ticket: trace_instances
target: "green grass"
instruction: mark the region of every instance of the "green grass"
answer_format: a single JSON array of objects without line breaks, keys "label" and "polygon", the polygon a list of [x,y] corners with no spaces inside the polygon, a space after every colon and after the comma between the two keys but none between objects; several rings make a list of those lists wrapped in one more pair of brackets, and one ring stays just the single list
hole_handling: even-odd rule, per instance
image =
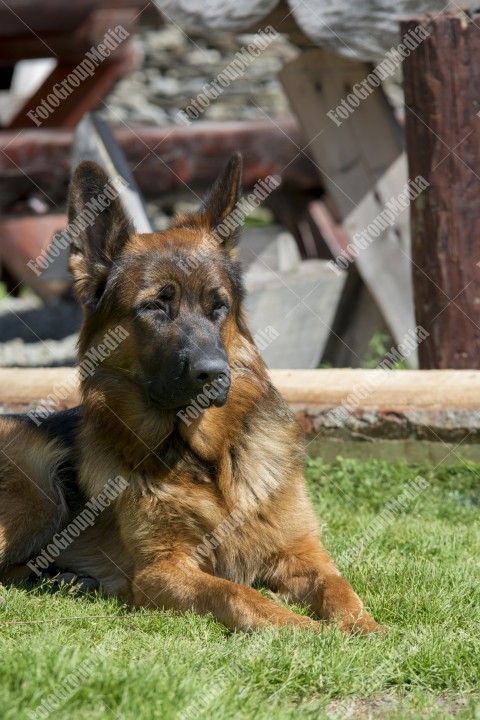
[{"label": "green grass", "polygon": [[[320,634],[298,631],[270,630],[249,635],[229,633],[213,619],[144,611],[129,619],[60,619],[76,616],[125,614],[130,611],[117,601],[90,596],[76,597],[66,591],[51,593],[48,588],[25,589],[1,588],[0,620],[41,621],[33,624],[0,625],[0,717],[4,720],[27,718],[49,695],[67,687],[66,695],[49,717],[92,720],[108,718],[143,720],[251,718],[257,720],[292,718],[440,718],[480,718],[480,467],[469,464],[439,468],[413,467],[376,462],[339,461],[329,467],[314,459],[307,470],[312,497],[324,527],[324,541],[376,618],[391,628],[385,636],[347,637],[330,627]],[[399,496],[406,484],[418,476],[430,485],[380,532],[368,533],[388,502]]]}]

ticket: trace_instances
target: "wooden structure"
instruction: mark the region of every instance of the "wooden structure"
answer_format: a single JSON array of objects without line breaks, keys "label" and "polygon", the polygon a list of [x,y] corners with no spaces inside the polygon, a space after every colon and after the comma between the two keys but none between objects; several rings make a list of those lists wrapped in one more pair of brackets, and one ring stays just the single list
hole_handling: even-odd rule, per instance
[{"label": "wooden structure", "polygon": [[420,363],[422,368],[480,368],[480,254],[479,249],[480,227],[480,104],[478,93],[480,82],[480,43],[479,32],[480,16],[448,15],[413,17],[402,23],[402,33],[414,27],[424,26],[430,34],[404,64],[407,142],[410,176],[422,175],[430,183],[421,200],[412,204],[412,265],[415,293],[416,322],[429,329],[430,336],[419,348]]},{"label": "wooden structure", "polygon": [[[130,36],[134,33],[136,17],[144,4],[139,0],[81,0],[74,3],[66,3],[62,0],[31,0],[27,3],[12,1],[0,4],[0,66],[13,66],[17,60],[51,57],[56,58],[57,64],[35,93],[25,100],[23,105],[9,122],[9,128],[16,129],[37,127],[35,122],[27,113],[33,110],[50,94],[57,83],[62,83],[77,66],[85,59],[86,53],[99,44],[109,30],[121,25]],[[120,76],[132,67],[133,57],[130,37],[128,37],[85,78],[72,93],[59,104],[55,111],[42,120],[42,127],[74,127],[84,114],[98,105],[99,99],[109,91]]]},{"label": "wooden structure", "polygon": [[[380,88],[368,95],[343,122],[333,123],[327,116],[374,69],[363,61],[380,59],[404,37],[422,27],[432,33],[404,59],[407,103],[407,131],[411,179],[420,176],[431,184],[426,193],[411,203],[413,223],[413,245],[411,249],[408,210],[395,220],[377,240],[359,253],[355,261],[359,276],[379,309],[396,343],[417,323],[429,330],[430,336],[419,348],[421,368],[480,368],[480,329],[477,310],[480,302],[480,272],[475,261],[474,243],[479,234],[479,151],[476,89],[478,85],[480,46],[477,40],[478,22],[464,12],[475,8],[474,1],[459,5],[426,0],[415,5],[418,16],[399,24],[411,7],[410,2],[383,0],[363,0],[353,6],[345,1],[309,0],[303,3],[247,0],[239,14],[234,0],[212,0],[207,11],[201,1],[179,5],[169,0],[155,0],[160,10],[187,28],[242,30],[247,16],[258,27],[270,22],[305,49],[312,40],[322,47],[307,49],[281,72],[282,82],[301,124],[324,185],[336,205],[337,217],[350,240],[372,222],[392,199],[399,195],[407,183],[407,165],[398,130],[389,112]],[[314,251],[319,244],[316,235],[307,233],[307,242]],[[338,249],[340,237],[332,235],[329,245]],[[345,318],[338,317],[336,327],[345,326]]]},{"label": "wooden structure", "polygon": [[[276,212],[295,233],[304,257],[350,252],[349,277],[345,284],[325,359],[334,363],[351,364],[353,358],[344,352],[361,321],[361,333],[370,338],[379,326],[386,327],[398,345],[418,322],[430,332],[430,338],[419,347],[422,367],[478,367],[480,338],[474,312],[479,300],[478,279],[468,264],[460,223],[455,223],[453,247],[446,227],[451,226],[451,217],[466,217],[467,236],[475,239],[477,222],[473,210],[478,189],[469,176],[469,164],[477,164],[478,144],[470,151],[471,112],[464,112],[447,130],[442,123],[442,109],[450,107],[446,81],[432,90],[427,77],[427,63],[433,55],[444,79],[452,73],[452,60],[440,62],[438,55],[455,51],[459,64],[467,68],[458,78],[466,84],[471,67],[479,63],[466,16],[458,16],[454,29],[445,30],[453,16],[437,15],[424,21],[440,28],[405,60],[413,112],[408,117],[408,135],[412,150],[411,176],[425,176],[432,184],[423,199],[413,203],[415,239],[413,248],[416,315],[414,310],[408,209],[400,213],[356,254],[351,246],[407,188],[407,164],[400,131],[380,87],[368,93],[343,122],[333,122],[331,113],[373,70],[372,64],[400,40],[398,21],[409,8],[409,0],[363,0],[353,10],[346,0],[333,4],[328,0],[307,0],[299,5],[292,0],[245,0],[240,12],[234,0],[214,0],[206,6],[204,2],[177,3],[172,0],[155,0],[166,19],[200,30],[252,31],[252,22],[284,31],[303,49],[313,41],[324,47],[307,49],[281,72],[281,79],[303,129],[304,140],[293,140],[285,155],[289,175],[310,188],[315,185],[313,165],[329,197],[281,203],[288,193],[280,191]],[[127,160],[140,168],[138,183],[141,190],[167,192],[186,184],[195,186],[195,169],[191,162],[205,129],[194,125],[190,128],[159,130],[151,142],[123,130]],[[6,146],[0,160],[11,175],[8,185],[0,183],[0,202],[11,203],[25,190],[24,172],[31,178],[39,174],[38,185],[43,187],[48,176],[61,198],[65,194],[67,159],[52,169],[51,158],[42,167],[42,153],[37,153],[39,133],[35,133],[33,158],[23,151],[28,137],[23,135],[20,156],[15,137],[5,137]],[[274,171],[279,164],[278,138],[289,133],[273,125],[263,134],[252,134],[246,143],[246,184]],[[208,160],[203,169],[202,184],[209,183],[218,170],[212,156],[222,164],[232,145],[226,138],[232,128],[224,123],[204,153]],[[437,166],[444,162],[458,178],[458,190],[449,198],[445,182],[431,181]],[[431,125],[447,135],[448,156],[443,159],[425,126]],[[124,11],[130,0],[95,0],[110,12]],[[429,252],[433,224],[440,206],[442,223],[434,253]],[[441,0],[421,0],[417,10],[439,12],[445,9]],[[88,21],[82,20],[80,33],[74,33],[75,42],[91,43]],[[416,18],[402,26],[405,33],[424,22]],[[53,145],[56,152],[63,139],[57,133]],[[406,361],[414,367],[417,361],[413,352]],[[251,155],[262,158],[261,172]],[[466,212],[462,212],[465,199],[472,200]],[[68,126],[76,120],[71,115],[63,123]],[[46,148],[53,139],[41,136]],[[242,150],[237,134],[233,141]],[[291,129],[297,139],[297,127]]]},{"label": "wooden structure", "polygon": [[[319,48],[306,51],[282,70],[281,79],[294,110],[299,118],[324,185],[333,199],[344,228],[350,241],[367,228],[408,182],[406,161],[396,123],[380,88],[365,99],[346,121],[337,126],[326,114],[338,105],[342,96],[348,94],[356,83],[360,83],[372,71],[368,64],[339,57]],[[414,314],[409,257],[409,221],[408,210],[399,215],[372,243],[360,251],[354,260],[361,276],[381,311],[395,341],[399,343],[410,328],[414,327]],[[373,326],[370,335],[376,332]]]},{"label": "wooden structure", "polygon": [[[20,183],[30,194],[34,191],[44,192],[41,178],[38,182],[21,167],[28,156],[28,147],[22,141],[23,131],[35,128],[74,128],[88,110],[94,109],[122,75],[133,67],[134,56],[131,42],[139,13],[145,5],[139,0],[80,0],[74,3],[66,3],[62,0],[31,0],[27,3],[13,0],[0,4],[0,72],[5,78],[19,59],[54,58],[56,62],[53,68],[31,96],[11,97],[11,103],[22,102],[7,123],[12,135],[3,134],[0,143],[0,162],[3,166],[2,180],[8,186],[7,197],[13,202],[22,199],[22,192],[18,193],[12,173],[12,166],[23,178]],[[42,299],[48,299],[66,288],[66,282],[39,283],[34,275],[26,266],[26,262],[39,254],[53,234],[46,229],[58,230],[58,217],[43,218],[35,231],[29,218],[15,215],[0,224],[0,270],[9,290],[15,292],[20,280],[27,280]],[[17,162],[6,151],[10,140],[20,149],[21,161]],[[89,60],[89,54],[97,52],[99,47],[104,49],[94,61]],[[122,37],[119,42],[114,30],[120,27]],[[50,157],[48,164],[55,174],[54,159]],[[46,190],[49,205],[54,201]],[[107,36],[109,45],[104,44]]]},{"label": "wooden structure", "polygon": [[[147,197],[161,197],[189,187],[196,189],[204,188],[214,181],[225,165],[225,160],[236,150],[240,150],[244,158],[244,182],[247,187],[269,174],[274,175],[281,173],[283,181],[300,189],[316,188],[319,184],[318,174],[312,161],[305,155],[298,155],[297,144],[304,142],[297,122],[285,120],[275,125],[267,121],[226,121],[221,123],[204,121],[189,127],[143,127],[132,130],[123,127],[115,130],[114,134],[128,161],[142,193]],[[54,202],[65,202],[70,173],[70,152],[73,140],[73,131],[66,129],[40,129],[21,132],[3,131],[0,135],[0,210],[7,211],[31,192],[41,187]]]}]

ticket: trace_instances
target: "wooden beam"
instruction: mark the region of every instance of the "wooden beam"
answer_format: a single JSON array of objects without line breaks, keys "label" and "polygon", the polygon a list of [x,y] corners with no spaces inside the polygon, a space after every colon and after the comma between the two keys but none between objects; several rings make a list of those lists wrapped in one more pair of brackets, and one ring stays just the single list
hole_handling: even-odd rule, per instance
[{"label": "wooden beam", "polygon": [[[304,431],[309,442],[322,438],[365,440],[385,439],[392,440],[427,440],[439,443],[480,442],[480,420],[478,412],[478,398],[480,394],[480,371],[452,370],[426,371],[393,371],[349,369],[321,369],[317,370],[274,370],[270,372],[272,380],[294,412]],[[1,368],[0,373],[0,403],[7,412],[29,410],[46,401],[51,393],[55,396],[55,386],[69,390],[54,410],[77,405],[80,399],[72,368]],[[337,410],[342,407],[348,409],[346,413]],[[339,418],[340,422],[333,422],[333,417]]]},{"label": "wooden beam", "polygon": [[340,301],[337,306],[328,343],[325,348],[321,363],[325,366],[336,368],[360,368],[370,353],[370,343],[373,337],[379,333],[388,336],[389,332],[383,316],[371,294],[358,272],[358,269],[354,263],[348,270]]},{"label": "wooden beam", "polygon": [[119,197],[120,202],[127,215],[131,218],[137,231],[141,233],[150,233],[154,231],[141,194],[122,150],[119,146],[109,125],[98,113],[86,113],[76,128],[72,152],[72,162],[74,167],[84,160],[94,161],[102,167],[110,181],[119,177],[123,180],[125,185]]},{"label": "wooden beam", "polygon": [[73,368],[60,367],[56,368],[0,368],[0,403],[15,406],[27,405],[32,407],[41,402],[46,400],[50,394],[54,392],[55,386],[63,386],[68,388],[64,398],[55,409],[61,409],[77,405],[80,401],[80,397],[77,378],[72,383],[72,373],[76,372]]},{"label": "wooden beam", "polygon": [[144,19],[144,0],[76,0],[70,3],[63,0],[11,0],[7,3],[0,3],[0,65],[12,65],[20,59],[33,59],[43,57],[55,57],[67,61],[80,62],[92,46],[99,43],[108,29],[120,24],[133,34],[136,19],[141,12]]},{"label": "wooden beam", "polygon": [[361,388],[368,390],[360,402],[361,408],[376,407],[404,409],[412,408],[457,408],[478,410],[478,398],[480,394],[480,371],[460,371],[446,370],[438,371],[404,370],[392,371],[356,369],[322,369],[318,370],[272,370],[270,375],[288,403],[324,407],[335,407],[342,404],[351,393]]},{"label": "wooden beam", "polygon": [[[128,52],[123,51],[117,59],[102,63],[95,70],[94,74],[85,78],[68,98],[60,102],[57,108],[41,122],[43,128],[55,127],[75,128],[85,114],[97,108],[101,103],[102,98],[108,94],[119,78],[134,67],[134,57],[132,51]],[[32,96],[27,99],[8,125],[9,129],[36,128],[36,122],[28,114],[30,110],[34,112],[44,99],[51,93],[53,88],[67,78],[77,66],[77,62],[67,62],[62,60],[56,66]]]},{"label": "wooden beam", "polygon": [[[147,197],[160,198],[171,192],[185,191],[190,194],[190,187],[200,192],[213,182],[223,169],[228,158],[236,149],[244,154],[244,183],[248,188],[267,175],[280,174],[285,181],[300,188],[318,188],[319,180],[314,165],[306,155],[298,154],[297,146],[303,142],[297,121],[287,120],[278,123],[278,127],[267,121],[200,122],[187,127],[169,126],[161,128],[143,126],[133,130],[124,128],[115,130],[114,134],[125,154],[142,193]],[[40,129],[0,132],[0,209],[6,209],[19,198],[29,194],[46,193],[48,203],[65,203],[70,173],[70,153],[73,137],[72,131],[63,129]]]},{"label": "wooden beam", "polygon": [[[271,378],[288,403],[314,406],[320,408],[335,407],[342,404],[351,393],[360,387],[371,388],[361,401],[361,407],[407,408],[478,409],[478,398],[480,394],[480,371],[444,370],[425,371],[362,369],[320,369],[298,370],[279,369],[270,371]],[[49,368],[0,368],[0,403],[23,401],[33,402],[47,395],[56,383],[62,383],[71,376],[73,369],[69,367]],[[79,400],[75,389],[69,396],[73,403]]]},{"label": "wooden beam", "polygon": [[[9,129],[31,128],[44,127],[65,127],[74,128],[85,112],[95,109],[105,95],[111,90],[118,79],[134,66],[134,55],[131,42],[138,13],[135,7],[126,8],[118,7],[104,8],[102,0],[98,0],[97,7],[80,4],[81,22],[69,31],[67,27],[68,16],[62,18],[64,27],[62,31],[51,31],[57,24],[52,20],[47,39],[36,33],[28,23],[22,25],[22,35],[17,36],[0,26],[0,63],[14,62],[19,59],[42,57],[53,55],[57,60],[57,64],[41,85],[30,97],[26,98],[22,106],[8,124]],[[125,38],[80,84],[70,89],[70,93],[45,117],[40,109],[38,117],[32,117],[28,114],[51,96],[55,104],[58,100],[52,93],[54,88],[61,85],[85,58],[89,50],[101,43],[108,31],[120,25],[126,33]],[[51,11],[51,3],[46,2],[45,12]],[[37,16],[33,22],[38,22],[38,14],[44,10],[37,7]],[[30,30],[25,38],[26,27]],[[35,11],[30,6],[30,13]]]},{"label": "wooden beam", "polygon": [[424,368],[480,368],[480,277],[478,240],[480,236],[480,129],[478,89],[480,85],[480,43],[479,32],[480,14],[470,18],[463,14],[442,14],[410,18],[402,23],[402,34],[415,27],[423,26],[430,34],[404,61],[404,77],[408,157],[411,177],[422,175],[430,184],[426,192],[411,205],[413,278],[417,321],[431,333],[419,348],[420,366]]}]

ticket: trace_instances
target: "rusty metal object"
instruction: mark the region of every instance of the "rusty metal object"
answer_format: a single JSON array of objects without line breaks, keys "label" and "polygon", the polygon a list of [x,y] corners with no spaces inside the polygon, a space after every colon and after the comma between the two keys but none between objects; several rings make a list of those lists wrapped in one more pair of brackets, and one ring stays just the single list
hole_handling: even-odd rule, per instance
[{"label": "rusty metal object", "polygon": [[11,277],[18,283],[23,282],[30,286],[40,298],[46,301],[62,295],[67,292],[71,284],[70,281],[54,279],[46,280],[41,278],[28,263],[48,247],[55,233],[66,227],[67,217],[63,214],[49,214],[27,217],[23,217],[0,220],[0,264],[8,270]]}]

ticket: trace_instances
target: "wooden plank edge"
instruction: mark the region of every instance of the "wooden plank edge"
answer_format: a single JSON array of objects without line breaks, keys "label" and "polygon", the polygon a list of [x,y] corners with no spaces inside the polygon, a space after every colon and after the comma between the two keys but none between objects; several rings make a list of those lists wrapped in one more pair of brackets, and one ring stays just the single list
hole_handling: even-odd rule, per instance
[{"label": "wooden plank edge", "polygon": [[[303,429],[309,442],[324,438],[360,441],[379,440],[426,440],[434,442],[475,443],[480,440],[480,371],[454,370],[422,371],[392,371],[344,369],[322,369],[318,370],[271,370],[271,378],[295,414]],[[55,409],[71,407],[79,403],[78,376],[74,368],[1,368],[0,373],[0,408],[5,412],[29,411],[39,406]]]}]

